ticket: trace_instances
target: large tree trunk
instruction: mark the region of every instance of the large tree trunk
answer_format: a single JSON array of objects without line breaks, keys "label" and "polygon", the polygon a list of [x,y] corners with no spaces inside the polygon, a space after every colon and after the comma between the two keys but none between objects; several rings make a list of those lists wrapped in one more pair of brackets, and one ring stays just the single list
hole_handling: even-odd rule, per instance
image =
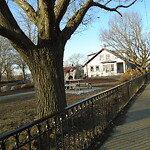
[{"label": "large tree trunk", "polygon": [[32,61],[29,65],[28,63],[30,69],[32,73],[33,78],[36,92],[37,96],[37,117],[40,118],[44,116],[48,115],[61,110],[65,108],[66,106],[66,102],[64,84],[63,64],[63,50],[61,50],[65,47],[61,48],[55,44],[55,46],[51,47],[53,46],[44,45],[45,48],[38,48],[40,49],[34,51]]}]

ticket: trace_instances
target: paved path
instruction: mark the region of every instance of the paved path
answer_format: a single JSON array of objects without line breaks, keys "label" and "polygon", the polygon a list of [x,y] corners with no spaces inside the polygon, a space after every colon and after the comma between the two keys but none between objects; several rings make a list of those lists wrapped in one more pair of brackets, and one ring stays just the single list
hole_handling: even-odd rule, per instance
[{"label": "paved path", "polygon": [[35,97],[35,92],[33,91],[29,92],[27,92],[15,94],[4,96],[0,96],[0,105],[2,103],[6,103],[14,101],[23,100],[31,99]]},{"label": "paved path", "polygon": [[115,127],[110,135],[110,136],[101,147],[99,150],[150,150],[150,82],[147,87],[145,89],[132,105],[127,112],[125,122],[122,124]]}]

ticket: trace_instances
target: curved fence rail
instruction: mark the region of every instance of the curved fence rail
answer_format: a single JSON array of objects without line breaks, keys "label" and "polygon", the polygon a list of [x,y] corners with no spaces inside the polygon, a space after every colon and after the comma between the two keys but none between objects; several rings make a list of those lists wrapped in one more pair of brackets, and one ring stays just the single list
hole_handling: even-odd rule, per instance
[{"label": "curved fence rail", "polygon": [[147,74],[128,82],[122,84],[91,97],[83,100],[66,108],[62,111],[48,116],[36,121],[32,123],[21,127],[6,134],[0,135],[0,150],[78,150],[87,149],[91,143],[94,139],[96,137],[101,135],[103,131],[122,109],[127,105],[129,101],[135,94],[144,84],[149,77],[150,79],[150,74]]}]

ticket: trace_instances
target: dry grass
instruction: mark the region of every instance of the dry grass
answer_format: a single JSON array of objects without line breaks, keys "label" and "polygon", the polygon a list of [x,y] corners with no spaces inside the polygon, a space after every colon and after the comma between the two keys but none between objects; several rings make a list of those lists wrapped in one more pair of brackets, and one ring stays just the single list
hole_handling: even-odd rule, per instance
[{"label": "dry grass", "polygon": [[35,99],[30,99],[32,100],[18,101],[13,102],[5,103],[0,104],[0,130],[0,134],[10,131],[16,128],[25,124],[33,121],[34,120],[35,112]]}]

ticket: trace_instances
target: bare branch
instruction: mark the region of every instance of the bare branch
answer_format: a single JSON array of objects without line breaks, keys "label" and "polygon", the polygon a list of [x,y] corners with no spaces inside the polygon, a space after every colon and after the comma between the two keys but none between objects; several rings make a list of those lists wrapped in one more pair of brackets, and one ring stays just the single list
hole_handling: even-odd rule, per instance
[{"label": "bare branch", "polygon": [[[16,21],[12,15],[5,1],[3,0],[1,0],[0,3],[0,35],[1,35],[7,38],[12,41],[12,42],[17,44],[21,46],[22,47],[26,47],[24,48],[27,49],[27,44],[32,45],[33,48],[34,45],[27,37],[23,32],[18,25]],[[22,43],[22,46],[21,45]]]},{"label": "bare branch", "polygon": [[84,17],[86,13],[89,9],[91,7],[92,1],[93,0],[87,0],[85,4],[71,17],[67,23],[66,27],[64,28],[62,32],[66,39],[69,39],[70,37],[74,32],[80,24],[82,22],[83,18]]},{"label": "bare branch", "polygon": [[105,5],[105,6],[111,2],[113,0],[110,0],[106,2]]},{"label": "bare branch", "polygon": [[134,0],[133,2],[128,5],[119,5],[114,9],[123,8],[127,8],[134,4],[137,0]]},{"label": "bare branch", "polygon": [[59,24],[66,11],[68,6],[70,2],[70,0],[59,0],[56,5],[54,9],[56,21],[57,24]]},{"label": "bare branch", "polygon": [[11,0],[13,1],[19,5],[24,11],[26,14],[35,25],[37,25],[38,17],[37,13],[35,11],[31,5],[24,0]]},{"label": "bare branch", "polygon": [[99,4],[101,3],[94,2],[93,1],[92,6],[94,6],[104,9],[105,10],[118,12],[117,13],[122,16],[122,14],[116,9],[118,8],[112,8],[108,7],[105,5]]},{"label": "bare branch", "polygon": [[137,0],[135,0],[131,3],[128,5],[119,5],[113,8],[108,7],[106,6],[110,1],[111,3],[111,0],[109,1],[104,5],[101,4],[97,2],[92,2],[92,6],[96,6],[103,9],[110,11],[112,11],[116,12],[120,15],[122,16],[122,14],[116,9],[121,8],[127,8],[134,4]]},{"label": "bare branch", "polygon": [[33,47],[34,50],[35,46],[32,42],[31,42],[29,38],[27,37],[26,36],[23,32],[19,33],[14,31],[12,31],[3,27],[0,25],[0,35],[1,35],[7,38],[16,45],[21,48],[23,53],[26,54],[28,53],[28,48],[29,46]]}]

